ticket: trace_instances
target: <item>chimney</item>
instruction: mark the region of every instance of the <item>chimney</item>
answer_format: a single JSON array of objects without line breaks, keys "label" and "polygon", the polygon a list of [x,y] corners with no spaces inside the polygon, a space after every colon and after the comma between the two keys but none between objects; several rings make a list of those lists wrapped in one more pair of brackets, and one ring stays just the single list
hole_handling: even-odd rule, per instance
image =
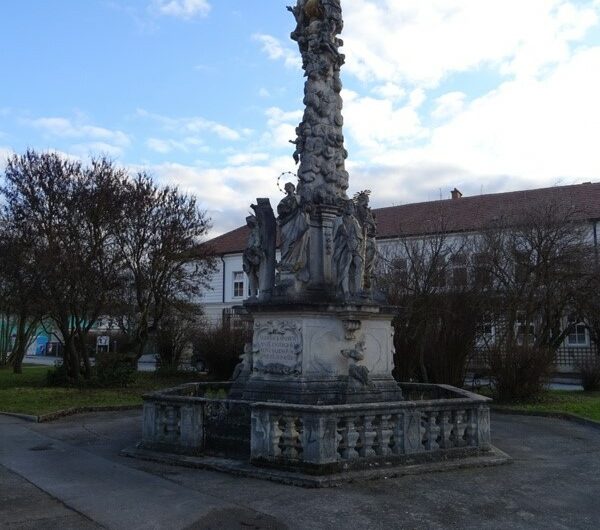
[{"label": "chimney", "polygon": [[460,199],[463,195],[456,187],[455,189],[451,191],[452,200],[456,200]]}]

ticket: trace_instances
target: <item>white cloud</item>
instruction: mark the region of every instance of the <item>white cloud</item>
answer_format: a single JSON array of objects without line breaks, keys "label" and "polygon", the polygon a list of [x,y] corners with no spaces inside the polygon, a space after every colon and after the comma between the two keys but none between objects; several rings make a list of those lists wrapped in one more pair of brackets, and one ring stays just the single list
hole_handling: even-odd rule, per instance
[{"label": "white cloud", "polygon": [[299,69],[302,63],[299,52],[283,45],[280,40],[270,35],[264,34],[254,34],[252,38],[262,44],[262,49],[267,55],[270,60],[282,60],[287,68]]},{"label": "white cloud", "polygon": [[81,143],[70,146],[70,151],[78,158],[87,158],[99,155],[106,155],[110,157],[119,157],[123,155],[123,148],[106,142],[87,142],[85,143]]},{"label": "white cloud", "polygon": [[431,114],[435,119],[444,119],[452,117],[456,115],[463,110],[465,102],[466,94],[459,91],[454,91],[445,94],[439,97],[435,101],[435,107]]},{"label": "white cloud", "polygon": [[173,118],[149,112],[143,109],[138,109],[136,114],[140,117],[152,120],[160,124],[165,130],[172,131],[176,131],[190,134],[211,133],[224,140],[235,141],[240,140],[243,134],[247,134],[249,130],[243,130],[240,132],[220,123],[205,119],[201,117]]},{"label": "white cloud", "polygon": [[270,157],[270,155],[266,153],[238,153],[228,157],[227,162],[228,165],[239,166],[251,164],[259,162],[263,162],[267,161]]},{"label": "white cloud", "polygon": [[397,100],[403,99],[406,95],[406,90],[398,85],[391,82],[384,83],[386,84],[376,86],[372,91],[376,95],[380,97],[388,99]]},{"label": "white cloud", "polygon": [[5,167],[7,159],[15,152],[13,150],[9,148],[4,146],[0,146],[0,169],[2,169]]},{"label": "white cloud", "polygon": [[184,19],[190,19],[199,16],[207,16],[211,9],[211,6],[208,0],[154,0],[154,9],[160,14],[167,16],[171,16]]},{"label": "white cloud", "polygon": [[600,159],[597,155],[597,139],[600,134],[600,107],[595,103],[600,89],[600,46],[577,51],[570,60],[563,62],[542,79],[520,78],[505,82],[494,90],[470,102],[441,125],[430,130],[428,139],[421,145],[397,151],[389,141],[372,149],[370,158],[361,157],[356,164],[358,170],[352,185],[371,177],[370,172],[378,172],[379,189],[386,189],[386,197],[401,200],[417,200],[429,197],[441,188],[445,198],[447,189],[457,186],[470,193],[487,192],[599,180],[600,174]]},{"label": "white cloud", "polygon": [[172,163],[166,163],[145,168],[158,177],[161,182],[179,186],[183,190],[195,194],[199,199],[201,207],[207,210],[216,228],[211,232],[211,237],[241,226],[245,217],[250,210],[250,205],[258,197],[269,197],[274,209],[283,195],[277,188],[277,177],[284,171],[290,171],[294,169],[292,157],[271,157],[267,163],[260,164],[249,162],[243,165],[231,165],[221,168],[209,168],[196,165],[187,165]]},{"label": "white cloud", "polygon": [[288,150],[291,154],[294,149],[289,142],[296,139],[296,128],[302,119],[303,114],[303,110],[289,111],[285,111],[277,107],[270,107],[264,112],[267,118],[266,131],[261,138],[261,146],[266,149]]},{"label": "white cloud", "polygon": [[129,136],[125,133],[121,131],[108,129],[92,125],[75,123],[70,119],[59,117],[49,117],[45,118],[40,118],[28,121],[30,125],[52,136],[68,138],[88,138],[109,143],[116,146],[123,147],[130,145],[131,141]]},{"label": "white cloud", "polygon": [[423,126],[417,109],[423,102],[424,94],[420,91],[415,91],[404,106],[396,106],[393,100],[362,96],[355,92],[345,89],[342,94],[345,104],[345,129],[361,152],[367,152],[371,154],[391,149],[395,149],[424,136],[427,132]]},{"label": "white cloud", "polygon": [[450,73],[468,71],[486,65],[504,65],[504,73],[536,75],[544,66],[565,59],[570,43],[581,39],[592,26],[597,23],[599,7],[588,2],[576,3],[565,0],[476,0],[402,0],[345,0],[345,36],[348,71],[361,79],[427,86],[435,86]]},{"label": "white cloud", "polygon": [[166,154],[171,152],[176,149],[180,148],[181,144],[172,140],[165,140],[154,138],[149,138],[146,143],[147,147],[151,150],[161,154]]}]

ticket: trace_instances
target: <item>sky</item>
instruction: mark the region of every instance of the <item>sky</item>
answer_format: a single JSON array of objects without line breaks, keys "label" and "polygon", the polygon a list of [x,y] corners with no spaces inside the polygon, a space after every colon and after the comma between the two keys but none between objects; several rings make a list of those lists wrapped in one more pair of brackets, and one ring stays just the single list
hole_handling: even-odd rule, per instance
[{"label": "sky", "polygon": [[[297,45],[288,38],[296,23],[285,7],[294,0],[0,0],[0,166],[9,154],[31,148],[82,158],[103,154],[134,171],[145,170],[163,184],[173,184],[196,196],[213,221],[213,236],[241,226],[255,197],[269,197],[275,206],[282,196],[277,177],[297,169],[292,158],[295,128],[302,117],[303,77]],[[349,152],[350,192],[371,188],[373,206],[380,207],[447,198],[456,186],[465,196],[600,180],[600,0],[343,0],[346,65],[342,71],[346,146]]]}]

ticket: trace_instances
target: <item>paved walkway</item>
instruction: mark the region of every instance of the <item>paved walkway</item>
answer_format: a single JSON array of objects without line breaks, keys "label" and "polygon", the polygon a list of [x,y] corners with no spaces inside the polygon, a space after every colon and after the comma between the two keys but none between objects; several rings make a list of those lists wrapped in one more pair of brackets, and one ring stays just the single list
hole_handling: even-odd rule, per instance
[{"label": "paved walkway", "polygon": [[600,527],[600,431],[559,420],[531,417],[497,415],[493,417],[494,444],[515,458],[511,465],[494,468],[465,470],[346,485],[337,489],[309,490],[250,479],[242,479],[219,473],[168,466],[123,458],[118,455],[120,449],[133,444],[140,436],[140,411],[100,413],[72,417],[48,424],[33,424],[0,415],[0,528],[140,528],[289,529],[382,528],[433,529],[453,528],[466,529],[509,528],[596,529]]}]

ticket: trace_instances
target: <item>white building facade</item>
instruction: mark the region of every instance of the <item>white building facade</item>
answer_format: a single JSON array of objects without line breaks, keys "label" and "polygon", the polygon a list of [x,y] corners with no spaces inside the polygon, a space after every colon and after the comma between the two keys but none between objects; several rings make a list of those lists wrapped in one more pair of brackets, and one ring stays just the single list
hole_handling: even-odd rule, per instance
[{"label": "white building facade", "polygon": [[[597,248],[600,234],[600,183],[586,184],[467,197],[454,190],[452,199],[377,209],[373,211],[378,224],[378,248],[383,255],[388,254],[396,249],[401,252],[400,238],[424,239],[439,232],[440,216],[444,215],[445,223],[444,230],[450,242],[470,234],[476,237],[478,231],[489,222],[518,208],[526,208],[540,201],[558,198],[581,208],[580,221],[585,226],[590,244]],[[243,254],[249,233],[245,226],[216,238],[210,242],[217,257],[217,266],[210,282],[210,289],[206,291],[201,301],[207,321],[211,325],[228,324],[233,317],[234,308],[242,306],[248,295],[248,279],[243,270]],[[584,324],[576,323],[574,330],[565,340],[564,344],[557,353],[556,362],[558,371],[574,372],[579,361],[597,353],[596,345],[591,341],[589,332]],[[486,340],[494,340],[494,326],[482,324]]]}]

